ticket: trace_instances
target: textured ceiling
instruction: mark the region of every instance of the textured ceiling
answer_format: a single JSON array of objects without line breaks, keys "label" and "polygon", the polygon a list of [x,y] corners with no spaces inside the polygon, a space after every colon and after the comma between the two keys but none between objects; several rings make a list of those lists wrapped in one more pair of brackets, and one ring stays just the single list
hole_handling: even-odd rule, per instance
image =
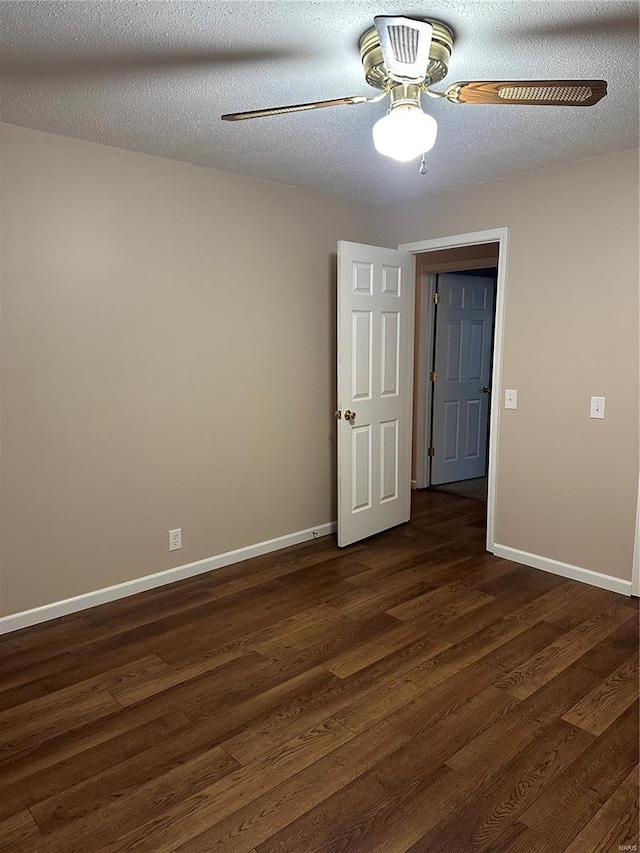
[{"label": "textured ceiling", "polygon": [[[387,2],[236,2],[0,2],[1,45],[3,65],[3,121],[379,204],[502,177],[510,174],[638,146],[638,2],[621,2],[445,2],[434,0],[430,4]],[[377,94],[364,83],[357,40],[378,13],[438,18],[454,29],[455,41],[449,74],[443,84],[472,79],[603,78],[609,81],[609,95],[595,107],[464,106],[425,99],[425,106],[439,121],[438,141],[428,156],[428,174],[419,176],[417,162],[401,165],[374,152],[370,127],[386,110],[385,104],[348,106],[236,123],[220,122],[221,113],[359,94]]]}]

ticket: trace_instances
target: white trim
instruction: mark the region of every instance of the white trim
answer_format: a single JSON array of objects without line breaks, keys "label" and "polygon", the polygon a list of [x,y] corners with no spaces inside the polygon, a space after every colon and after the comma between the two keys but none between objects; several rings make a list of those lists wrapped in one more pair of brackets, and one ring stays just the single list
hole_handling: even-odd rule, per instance
[{"label": "white trim", "polygon": [[421,290],[421,308],[418,326],[420,333],[418,341],[418,383],[416,397],[417,412],[416,419],[416,460],[415,467],[416,479],[419,488],[427,488],[430,484],[431,457],[427,455],[427,441],[430,436],[430,421],[432,384],[426,379],[433,366],[433,296],[436,288],[437,274],[424,269],[417,285]]},{"label": "white trim", "polygon": [[640,477],[639,479],[638,494],[636,520],[636,526],[634,546],[631,591],[631,595],[640,596]]},{"label": "white trim", "polygon": [[444,236],[410,243],[400,244],[397,249],[415,254],[445,248],[455,248],[465,246],[485,244],[498,241],[506,237],[508,233],[508,227],[497,228],[463,234]]},{"label": "white trim", "polygon": [[334,533],[338,527],[335,521],[265,541],[156,573],[71,598],[0,618],[0,634],[7,633],[142,592],[169,584],[239,562]]},{"label": "white trim", "polygon": [[585,583],[628,596],[631,594],[631,582],[591,570],[562,562],[499,544],[494,544],[494,555],[508,560],[552,573],[570,579]]},{"label": "white trim", "polygon": [[508,227],[487,230],[443,237],[399,245],[399,250],[415,254],[438,249],[451,248],[495,242],[499,242],[499,250],[496,285],[495,321],[493,352],[493,363],[489,445],[486,547],[488,551],[495,553],[495,522],[497,465],[502,389],[502,372],[506,293],[506,280],[508,233]]}]

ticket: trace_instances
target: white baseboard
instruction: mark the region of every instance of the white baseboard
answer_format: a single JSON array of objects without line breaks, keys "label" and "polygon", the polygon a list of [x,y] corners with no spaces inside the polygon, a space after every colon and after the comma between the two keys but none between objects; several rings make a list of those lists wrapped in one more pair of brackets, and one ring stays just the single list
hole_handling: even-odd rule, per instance
[{"label": "white baseboard", "polygon": [[239,562],[334,533],[338,524],[332,522],[272,539],[149,575],[71,598],[0,618],[0,634],[4,634],[80,611],[204,573]]},{"label": "white baseboard", "polygon": [[549,572],[570,579],[578,581],[628,596],[631,596],[631,582],[591,570],[558,561],[506,546],[495,544],[492,552],[497,556],[518,563]]},{"label": "white baseboard", "polygon": [[417,489],[417,481],[414,479],[412,479],[411,482],[411,489]]}]

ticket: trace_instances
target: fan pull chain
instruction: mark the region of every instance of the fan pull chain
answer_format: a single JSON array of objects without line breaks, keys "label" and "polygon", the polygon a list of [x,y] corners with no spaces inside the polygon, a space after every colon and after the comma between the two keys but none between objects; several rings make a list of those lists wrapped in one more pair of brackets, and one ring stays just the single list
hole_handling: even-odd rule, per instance
[{"label": "fan pull chain", "polygon": [[425,154],[423,153],[421,160],[419,169],[419,173],[422,175],[426,175],[427,173],[427,168],[425,158]]}]

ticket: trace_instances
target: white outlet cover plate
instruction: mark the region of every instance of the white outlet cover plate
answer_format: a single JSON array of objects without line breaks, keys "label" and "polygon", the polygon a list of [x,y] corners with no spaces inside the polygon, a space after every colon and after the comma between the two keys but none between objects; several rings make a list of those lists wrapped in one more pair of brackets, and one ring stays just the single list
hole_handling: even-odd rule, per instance
[{"label": "white outlet cover plate", "polygon": [[598,419],[604,419],[605,415],[605,397],[593,396],[592,395],[591,400],[590,417]]},{"label": "white outlet cover plate", "polygon": [[517,390],[505,390],[505,409],[517,409]]},{"label": "white outlet cover plate", "polygon": [[181,541],[181,528],[177,529],[171,530],[169,532],[169,551],[177,550],[181,549],[182,546]]}]

